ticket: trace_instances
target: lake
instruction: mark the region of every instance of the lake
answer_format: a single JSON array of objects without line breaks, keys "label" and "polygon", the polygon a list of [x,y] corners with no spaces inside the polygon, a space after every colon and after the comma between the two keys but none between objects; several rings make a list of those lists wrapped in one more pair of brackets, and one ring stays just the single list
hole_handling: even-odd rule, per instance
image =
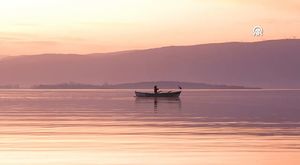
[{"label": "lake", "polygon": [[157,98],[134,98],[134,90],[0,90],[0,165],[154,165],[197,165],[201,164],[210,165],[284,165],[300,165],[300,90],[184,90],[181,97],[177,99]]}]

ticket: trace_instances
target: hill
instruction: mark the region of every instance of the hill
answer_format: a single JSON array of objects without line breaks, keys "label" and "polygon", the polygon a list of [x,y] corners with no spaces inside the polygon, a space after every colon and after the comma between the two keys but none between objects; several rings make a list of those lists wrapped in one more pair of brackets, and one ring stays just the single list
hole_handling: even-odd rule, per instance
[{"label": "hill", "polygon": [[158,81],[204,82],[210,84],[235,84],[243,86],[257,86],[265,88],[300,88],[300,40],[294,39],[292,40],[278,40],[242,43],[238,42],[196,45],[190,46],[174,46],[159,48],[109,53],[104,53],[84,55],[68,54],[54,54],[32,55],[9,57],[0,60],[0,84],[18,84],[23,85],[46,84],[54,84],[66,82],[77,82],[89,84],[98,84],[107,82],[111,84],[127,82]]},{"label": "hill", "polygon": [[46,84],[36,85],[31,88],[36,89],[152,89],[154,85],[157,85],[159,88],[164,89],[174,89],[179,87],[179,86],[184,88],[185,89],[256,89],[258,88],[229,85],[221,85],[201,83],[185,82],[165,81],[159,81],[157,82],[144,82],[130,83],[112,84],[114,85],[106,84],[102,85],[86,84],[76,83],[70,82],[72,83],[51,84]]}]

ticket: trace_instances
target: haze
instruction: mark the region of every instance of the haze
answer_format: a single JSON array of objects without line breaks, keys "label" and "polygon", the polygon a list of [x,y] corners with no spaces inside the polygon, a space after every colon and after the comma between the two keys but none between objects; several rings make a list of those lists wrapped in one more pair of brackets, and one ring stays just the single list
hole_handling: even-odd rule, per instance
[{"label": "haze", "polygon": [[[240,41],[251,41],[275,39],[290,38],[296,38],[300,36],[300,9],[300,1],[294,0],[279,1],[263,0],[246,0],[242,1],[234,0],[217,0],[213,1],[203,0],[182,0],[178,1],[166,0],[162,1],[154,0],[75,0],[11,0],[0,2],[0,55],[38,54],[41,53],[84,53],[103,52],[134,49],[139,49],[172,45],[185,45],[217,42]],[[254,25],[261,25],[265,31],[264,36],[259,38],[254,38],[251,31]]]}]

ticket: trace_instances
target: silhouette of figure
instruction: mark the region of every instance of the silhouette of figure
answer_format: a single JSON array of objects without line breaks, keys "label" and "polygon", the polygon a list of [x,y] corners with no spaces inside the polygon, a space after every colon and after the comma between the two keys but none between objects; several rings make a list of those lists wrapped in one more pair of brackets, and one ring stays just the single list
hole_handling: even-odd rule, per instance
[{"label": "silhouette of figure", "polygon": [[157,94],[159,89],[156,84],[154,87],[154,93]]}]

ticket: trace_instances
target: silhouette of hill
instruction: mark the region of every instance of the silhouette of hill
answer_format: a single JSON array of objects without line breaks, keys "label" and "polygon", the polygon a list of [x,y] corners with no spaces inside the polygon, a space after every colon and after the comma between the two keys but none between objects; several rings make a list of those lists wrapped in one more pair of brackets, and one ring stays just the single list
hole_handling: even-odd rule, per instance
[{"label": "silhouette of hill", "polygon": [[8,56],[0,55],[0,59],[6,58]]},{"label": "silhouette of hill", "polygon": [[130,83],[112,84],[114,85],[106,84],[100,85],[88,84],[76,83],[70,82],[72,83],[51,84],[46,84],[36,85],[31,88],[36,89],[152,89],[154,85],[158,85],[160,89],[174,89],[179,87],[179,86],[184,88],[185,89],[256,89],[258,88],[229,85],[220,85],[212,84],[200,83],[186,82],[166,81],[159,81],[157,82],[144,82]]},{"label": "silhouette of hill", "polygon": [[248,43],[241,43],[237,42],[195,45],[191,46],[174,46],[142,50],[138,50],[108,53],[91,54],[87,55],[65,54],[50,54],[9,57],[0,60],[0,84],[18,84],[23,85],[46,84],[54,84],[66,82],[77,82],[89,84],[133,82],[152,81],[173,81],[196,82],[203,82],[211,84],[235,84],[243,86],[257,86],[265,88],[300,88],[300,76],[299,72],[300,66],[300,40],[295,39],[289,40],[277,40]]}]

